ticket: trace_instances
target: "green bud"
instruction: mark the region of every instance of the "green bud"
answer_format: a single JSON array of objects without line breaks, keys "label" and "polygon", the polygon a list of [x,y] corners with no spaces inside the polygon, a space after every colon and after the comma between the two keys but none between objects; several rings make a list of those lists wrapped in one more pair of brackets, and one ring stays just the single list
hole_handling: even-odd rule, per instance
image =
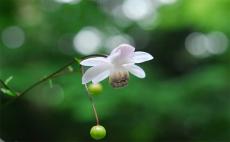
[{"label": "green bud", "polygon": [[97,126],[93,126],[90,131],[90,134],[93,139],[98,140],[103,139],[106,135],[106,131],[104,127],[100,125],[95,125]]},{"label": "green bud", "polygon": [[101,84],[90,84],[88,88],[90,93],[93,95],[98,95],[102,92],[103,88]]}]

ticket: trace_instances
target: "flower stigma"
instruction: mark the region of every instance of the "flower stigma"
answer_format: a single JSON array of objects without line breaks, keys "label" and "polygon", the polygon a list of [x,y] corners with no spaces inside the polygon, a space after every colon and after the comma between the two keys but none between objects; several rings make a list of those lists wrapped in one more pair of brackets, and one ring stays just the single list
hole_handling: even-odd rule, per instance
[{"label": "flower stigma", "polygon": [[114,72],[110,75],[109,80],[109,82],[113,88],[117,88],[124,87],[128,85],[129,75],[128,71],[117,71],[119,72]]}]

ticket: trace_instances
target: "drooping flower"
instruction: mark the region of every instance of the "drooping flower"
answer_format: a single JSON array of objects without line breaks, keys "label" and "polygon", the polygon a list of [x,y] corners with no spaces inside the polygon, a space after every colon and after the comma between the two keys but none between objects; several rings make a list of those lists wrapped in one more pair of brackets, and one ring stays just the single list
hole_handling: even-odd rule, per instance
[{"label": "drooping flower", "polygon": [[145,73],[143,69],[136,65],[134,64],[139,63],[140,63],[154,59],[153,58],[153,56],[148,53],[144,52],[138,51],[135,52],[135,48],[133,46],[126,44],[121,44],[113,50],[109,56],[105,57],[94,57],[86,59],[80,62],[81,65],[86,66],[93,66],[87,70],[84,74],[82,78],[82,84],[86,84],[91,81],[95,84],[96,84],[109,77],[109,81],[112,86],[116,88],[125,86],[128,84],[129,76],[129,72],[139,78],[145,78]]}]

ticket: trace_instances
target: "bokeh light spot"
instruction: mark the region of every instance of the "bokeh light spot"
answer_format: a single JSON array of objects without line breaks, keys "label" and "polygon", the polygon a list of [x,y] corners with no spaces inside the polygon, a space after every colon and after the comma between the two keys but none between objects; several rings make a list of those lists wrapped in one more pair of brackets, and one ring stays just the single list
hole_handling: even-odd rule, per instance
[{"label": "bokeh light spot", "polygon": [[55,84],[54,83],[52,87],[48,86],[50,85],[42,86],[39,88],[37,88],[39,91],[34,92],[33,95],[28,95],[28,99],[32,101],[36,106],[43,107],[54,107],[61,104],[64,100],[64,92],[63,88],[59,85]]},{"label": "bokeh light spot", "polygon": [[158,0],[163,4],[172,4],[178,1],[176,0]]},{"label": "bokeh light spot", "polygon": [[208,34],[198,33],[194,32],[196,33],[192,33],[186,38],[185,45],[185,46],[188,52],[194,56],[199,57],[207,57],[211,55],[220,54],[225,52],[228,46],[228,40],[224,33],[218,32],[213,32]]},{"label": "bokeh light spot", "polygon": [[209,40],[210,45],[207,47],[209,48],[207,48],[210,53],[215,54],[221,54],[225,52],[228,46],[228,39],[224,33],[220,32],[213,32],[207,35],[207,36]]},{"label": "bokeh light spot", "polygon": [[123,4],[122,9],[124,13],[127,17],[128,18],[135,21],[141,20],[150,14],[151,14],[152,10],[153,9],[152,4],[150,0],[126,0]]},{"label": "bokeh light spot", "polygon": [[18,48],[22,46],[25,40],[25,34],[24,32],[20,27],[16,26],[12,26],[10,27],[9,27],[3,30],[1,37],[2,37],[2,41],[6,47],[11,48]]},{"label": "bokeh light spot", "polygon": [[55,0],[56,2],[66,4],[76,4],[80,2],[82,0]]},{"label": "bokeh light spot", "polygon": [[206,45],[207,43],[208,42],[206,36],[201,33],[193,33],[189,35],[186,39],[185,43],[187,51],[194,56],[199,57],[205,57],[209,55],[209,54],[206,49],[205,47],[208,45]]},{"label": "bokeh light spot", "polygon": [[1,139],[0,137],[0,142],[5,142]]},{"label": "bokeh light spot", "polygon": [[94,53],[98,50],[102,43],[102,37],[101,32],[97,29],[93,27],[85,27],[87,28],[83,28],[80,32],[78,32],[74,38],[73,42],[74,44],[74,49],[80,53],[86,55]]},{"label": "bokeh light spot", "polygon": [[105,42],[105,46],[108,51],[109,52],[113,50],[115,48],[120,44],[124,44],[124,43],[128,44],[132,44],[132,45],[134,44],[134,40],[129,36],[125,34],[119,34],[117,35],[111,36],[107,38]]}]

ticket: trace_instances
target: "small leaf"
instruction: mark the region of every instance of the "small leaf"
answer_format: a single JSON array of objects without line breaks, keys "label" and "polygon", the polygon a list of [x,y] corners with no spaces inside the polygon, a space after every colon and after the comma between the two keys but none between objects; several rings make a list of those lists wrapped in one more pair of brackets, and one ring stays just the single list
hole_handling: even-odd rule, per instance
[{"label": "small leaf", "polygon": [[7,78],[4,82],[7,86],[8,84],[13,78],[13,76],[11,76]]},{"label": "small leaf", "polygon": [[76,60],[78,64],[79,62],[80,64],[81,60],[77,58],[73,58],[75,59],[75,62]]},{"label": "small leaf", "polygon": [[53,82],[50,78],[49,83],[50,88],[53,88]]},{"label": "small leaf", "polygon": [[68,66],[68,70],[71,72],[75,71],[74,70],[72,66]]},{"label": "small leaf", "polygon": [[5,94],[11,96],[17,96],[16,93],[15,93],[10,90],[5,88],[1,88],[0,90]]}]

